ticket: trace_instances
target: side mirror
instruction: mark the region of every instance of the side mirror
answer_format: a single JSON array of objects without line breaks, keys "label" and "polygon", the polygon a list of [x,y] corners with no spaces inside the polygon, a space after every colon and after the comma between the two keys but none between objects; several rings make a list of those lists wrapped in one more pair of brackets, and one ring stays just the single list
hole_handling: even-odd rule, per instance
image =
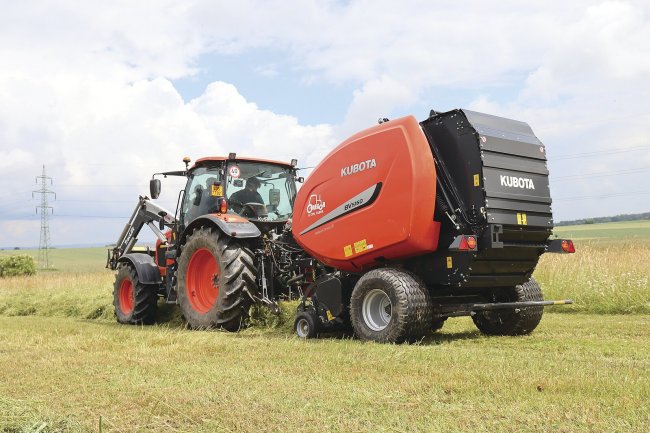
[{"label": "side mirror", "polygon": [[158,179],[151,179],[150,182],[150,194],[152,199],[156,199],[160,196],[161,190],[161,181]]}]

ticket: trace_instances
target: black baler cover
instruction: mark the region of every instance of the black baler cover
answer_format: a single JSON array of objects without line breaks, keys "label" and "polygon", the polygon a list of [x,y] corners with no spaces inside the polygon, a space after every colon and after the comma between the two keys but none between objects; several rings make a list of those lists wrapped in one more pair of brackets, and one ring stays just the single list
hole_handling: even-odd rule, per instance
[{"label": "black baler cover", "polygon": [[551,230],[553,226],[545,147],[526,123],[518,121],[463,109],[437,114],[421,123],[434,152],[451,178],[462,199],[467,213],[490,224],[541,227]]}]

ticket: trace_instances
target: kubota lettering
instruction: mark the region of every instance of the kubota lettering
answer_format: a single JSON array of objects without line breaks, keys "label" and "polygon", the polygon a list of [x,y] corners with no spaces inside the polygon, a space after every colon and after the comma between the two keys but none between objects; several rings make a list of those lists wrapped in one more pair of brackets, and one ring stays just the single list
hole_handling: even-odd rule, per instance
[{"label": "kubota lettering", "polygon": [[528,178],[519,177],[503,175],[500,175],[500,180],[501,186],[505,186],[509,187],[531,189],[535,189],[534,184],[532,179]]},{"label": "kubota lettering", "polygon": [[364,161],[342,168],[341,171],[341,177],[356,173],[363,171],[367,169],[375,168],[377,165],[375,159],[372,159]]}]

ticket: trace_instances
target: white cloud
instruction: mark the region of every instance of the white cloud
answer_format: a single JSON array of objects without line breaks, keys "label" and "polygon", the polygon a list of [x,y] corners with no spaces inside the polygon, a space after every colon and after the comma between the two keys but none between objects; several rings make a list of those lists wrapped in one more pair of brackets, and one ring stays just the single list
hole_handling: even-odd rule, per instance
[{"label": "white cloud", "polygon": [[[169,0],[155,3],[35,2],[6,4],[0,17],[0,164],[4,188],[29,200],[34,177],[45,162],[59,187],[59,210],[82,213],[131,210],[132,204],[83,204],[82,209],[62,200],[110,199],[135,203],[136,195],[146,193],[146,180],[152,172],[180,166],[180,158],[229,153],[280,159],[299,158],[301,165],[315,165],[344,135],[375,124],[378,116],[401,116],[418,104],[438,105],[431,95],[458,93],[457,105],[528,121],[549,147],[549,155],[648,145],[649,127],[650,23],[648,2],[630,1],[521,3],[516,1],[432,3],[427,1],[404,2],[397,8],[389,0],[344,2],[295,1],[183,2]],[[311,83],[353,83],[356,87],[342,125],[300,125],[296,118],[263,110],[217,76],[203,94],[191,101],[184,101],[169,80],[194,74],[201,66],[198,59],[211,53],[242,53],[255,48],[285,56],[278,64],[287,64]],[[581,159],[577,172],[621,170],[632,165],[650,165],[650,152]],[[588,195],[593,185],[577,182],[564,188],[567,194]],[[633,178],[622,177],[618,184],[611,178],[601,180],[603,190],[618,190]],[[593,201],[579,210],[592,215],[612,213]],[[265,58],[257,73],[267,76],[277,71],[276,63]],[[588,216],[558,205],[560,218]],[[0,218],[14,218],[18,210],[0,206]],[[629,200],[619,210],[648,210]],[[93,189],[92,185],[135,185],[130,189],[123,187]],[[552,170],[564,171],[569,163],[551,163]],[[102,227],[103,241],[118,232]],[[176,196],[165,189],[172,205]]]}]

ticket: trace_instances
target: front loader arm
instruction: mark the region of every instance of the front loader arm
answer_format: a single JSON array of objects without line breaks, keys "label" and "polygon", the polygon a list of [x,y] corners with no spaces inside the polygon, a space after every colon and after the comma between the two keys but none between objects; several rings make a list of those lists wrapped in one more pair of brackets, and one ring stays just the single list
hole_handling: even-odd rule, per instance
[{"label": "front loader arm", "polygon": [[[117,268],[118,260],[125,254],[129,253],[137,242],[137,237],[143,226],[147,224],[156,236],[163,244],[167,244],[167,239],[161,230],[164,225],[170,226],[176,223],[176,220],[172,213],[160,206],[150,201],[148,197],[143,197],[141,195],[132,215],[123,230],[114,248],[109,251],[106,267],[114,270]],[[153,223],[158,222],[159,226]]]}]

